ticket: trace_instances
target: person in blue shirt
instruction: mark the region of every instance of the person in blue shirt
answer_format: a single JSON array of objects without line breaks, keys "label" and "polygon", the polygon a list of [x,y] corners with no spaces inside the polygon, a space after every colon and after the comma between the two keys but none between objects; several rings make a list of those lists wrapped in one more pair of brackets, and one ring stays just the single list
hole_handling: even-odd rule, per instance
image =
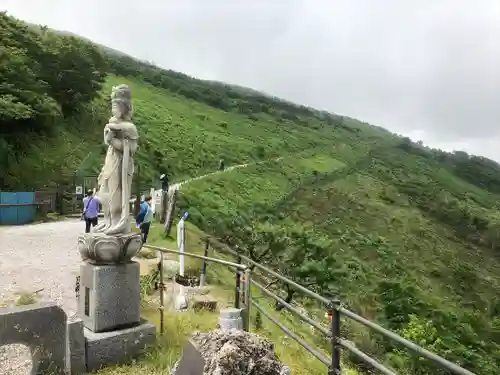
[{"label": "person in blue shirt", "polygon": [[83,200],[83,205],[84,209],[81,217],[85,220],[85,232],[88,233],[90,232],[91,225],[95,227],[98,223],[98,216],[100,208],[100,202],[98,197],[94,195],[92,190],[88,190],[86,196]]},{"label": "person in blue shirt", "polygon": [[152,221],[154,216],[154,212],[151,206],[152,202],[152,196],[147,196],[141,203],[140,207],[140,211],[136,217],[136,225],[140,228],[142,236],[143,243],[146,243]]}]

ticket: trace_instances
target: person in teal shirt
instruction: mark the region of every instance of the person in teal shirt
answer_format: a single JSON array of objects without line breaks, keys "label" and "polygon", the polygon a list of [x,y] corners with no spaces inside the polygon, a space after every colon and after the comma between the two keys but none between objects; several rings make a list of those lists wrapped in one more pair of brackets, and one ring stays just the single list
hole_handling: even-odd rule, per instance
[{"label": "person in teal shirt", "polygon": [[147,196],[141,203],[140,207],[140,211],[136,217],[136,225],[141,229],[142,239],[143,243],[146,243],[152,221],[154,216],[154,212],[151,206],[152,202],[152,196]]}]

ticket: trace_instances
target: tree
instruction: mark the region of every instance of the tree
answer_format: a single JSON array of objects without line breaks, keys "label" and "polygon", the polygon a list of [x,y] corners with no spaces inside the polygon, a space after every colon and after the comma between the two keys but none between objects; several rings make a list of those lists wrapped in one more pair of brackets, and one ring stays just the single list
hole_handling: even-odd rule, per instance
[{"label": "tree", "polygon": [[60,104],[65,115],[67,116],[77,112],[80,106],[93,100],[98,94],[106,76],[107,67],[106,62],[100,50],[95,46],[86,41],[77,38],[72,36],[60,36],[53,32],[45,32],[42,40],[44,44],[45,50],[44,60],[41,62],[44,66],[42,77],[50,84],[50,93]]}]

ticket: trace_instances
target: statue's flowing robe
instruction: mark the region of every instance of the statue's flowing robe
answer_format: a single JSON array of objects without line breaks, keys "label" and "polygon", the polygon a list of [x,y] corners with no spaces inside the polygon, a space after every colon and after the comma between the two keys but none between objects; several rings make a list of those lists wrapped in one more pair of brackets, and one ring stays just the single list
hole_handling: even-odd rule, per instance
[{"label": "statue's flowing robe", "polygon": [[[131,188],[134,169],[134,156],[137,148],[138,134],[137,130],[134,124],[130,122],[110,122],[105,128],[105,141],[109,145],[103,167],[98,179],[99,189],[98,195],[103,205],[104,217],[103,222],[94,228],[94,232],[101,232],[109,235],[130,232],[130,209],[129,202],[131,195]],[[113,139],[119,140],[120,148],[116,148],[113,144]]]}]

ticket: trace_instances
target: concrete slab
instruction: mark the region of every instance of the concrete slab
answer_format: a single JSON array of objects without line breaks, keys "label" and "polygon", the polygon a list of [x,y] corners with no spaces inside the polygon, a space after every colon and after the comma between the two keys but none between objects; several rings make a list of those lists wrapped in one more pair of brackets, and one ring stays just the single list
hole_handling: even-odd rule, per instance
[{"label": "concrete slab", "polygon": [[108,332],[96,333],[84,328],[87,372],[95,371],[107,366],[122,364],[129,362],[143,353],[146,347],[154,343],[156,336],[156,328],[154,324],[143,320],[140,324],[135,327]]},{"label": "concrete slab", "polygon": [[33,363],[32,374],[38,374],[48,372],[55,374],[64,374],[65,365],[66,343],[66,335],[67,317],[64,311],[55,303],[48,302],[44,303],[4,309],[0,309],[0,346],[12,344],[23,344],[29,347],[31,352]]}]

